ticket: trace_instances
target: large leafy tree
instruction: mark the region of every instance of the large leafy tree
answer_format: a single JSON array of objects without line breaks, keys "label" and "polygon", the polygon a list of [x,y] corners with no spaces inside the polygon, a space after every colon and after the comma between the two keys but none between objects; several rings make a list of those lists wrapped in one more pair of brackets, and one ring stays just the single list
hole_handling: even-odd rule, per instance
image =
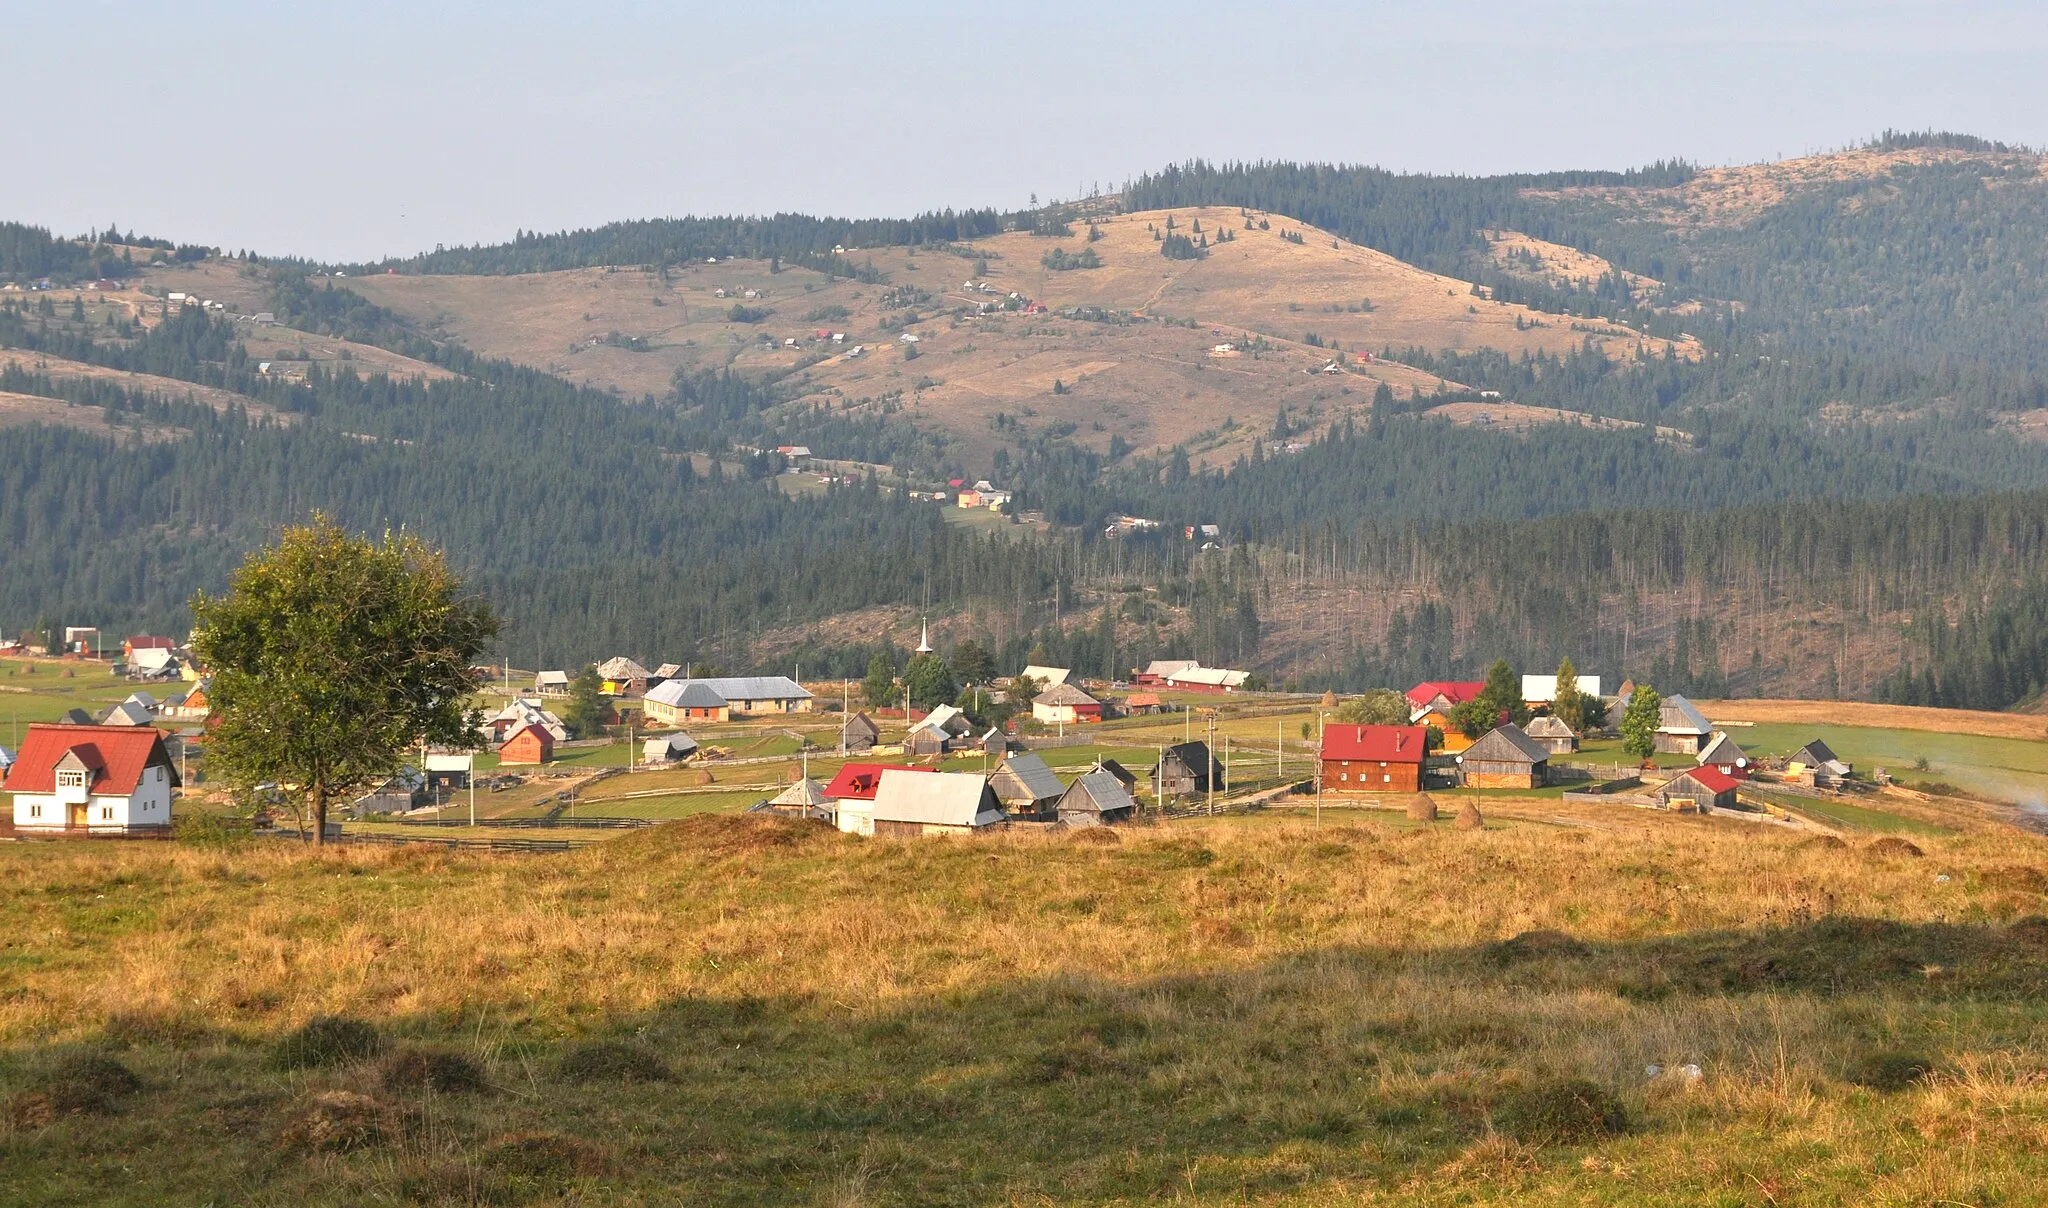
[{"label": "large leafy tree", "polygon": [[870,708],[882,708],[895,704],[896,686],[893,663],[885,653],[878,652],[871,657],[862,686],[863,696]]},{"label": "large leafy tree", "polygon": [[1645,684],[1636,688],[1626,704],[1621,725],[1622,746],[1625,752],[1638,759],[1646,759],[1655,752],[1655,733],[1661,722],[1661,697],[1651,685]]},{"label": "large leafy tree", "polygon": [[1344,724],[1408,725],[1411,712],[1406,697],[1401,693],[1385,688],[1373,690],[1343,703],[1335,712],[1335,719]]},{"label": "large leafy tree", "polygon": [[380,542],[359,538],[317,513],[308,525],[286,529],[276,545],[251,555],[231,577],[225,595],[194,597],[195,653],[211,670],[215,726],[208,745],[210,773],[244,788],[273,782],[298,795],[313,818],[315,842],[324,842],[328,805],[392,775],[407,750],[422,743],[468,749],[479,744],[473,665],[499,626],[489,605],[467,591],[439,550],[410,535],[388,535]]},{"label": "large leafy tree", "polygon": [[1465,736],[1475,738],[1504,723],[1526,724],[1531,714],[1522,696],[1520,677],[1505,659],[1499,659],[1489,667],[1484,687],[1480,693],[1454,710],[1451,718]]},{"label": "large leafy tree", "polygon": [[944,661],[935,655],[925,654],[913,657],[907,665],[902,678],[913,705],[922,708],[928,708],[951,701],[957,695],[958,687],[951,670]]}]

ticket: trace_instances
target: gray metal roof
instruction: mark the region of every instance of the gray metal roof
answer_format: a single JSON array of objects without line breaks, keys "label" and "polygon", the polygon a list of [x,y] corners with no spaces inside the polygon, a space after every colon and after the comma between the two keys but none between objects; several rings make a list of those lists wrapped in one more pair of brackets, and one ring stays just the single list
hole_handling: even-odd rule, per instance
[{"label": "gray metal roof", "polygon": [[1533,737],[1556,738],[1577,737],[1576,732],[1560,718],[1553,715],[1542,715],[1534,718],[1524,732]]},{"label": "gray metal roof", "polygon": [[1535,763],[1547,761],[1551,753],[1532,739],[1515,723],[1507,723],[1488,732],[1463,753],[1466,762],[1520,762]]},{"label": "gray metal roof", "polygon": [[1063,812],[1077,810],[1100,813],[1121,809],[1135,810],[1136,804],[1123,784],[1112,772],[1100,770],[1090,772],[1076,779],[1061,797],[1058,808]]},{"label": "gray metal roof", "polygon": [[668,680],[649,690],[644,699],[652,702],[678,708],[720,708],[727,704],[726,698],[711,687],[707,681],[687,680]]},{"label": "gray metal roof", "polygon": [[825,795],[823,787],[810,777],[802,777],[769,802],[773,806],[815,808],[827,805],[830,801]]},{"label": "gray metal roof", "polygon": [[1002,809],[985,777],[964,773],[908,772],[891,768],[882,771],[872,809],[873,820],[957,826],[982,826],[1002,821]]},{"label": "gray metal roof", "polygon": [[1713,764],[1717,765],[1732,764],[1736,759],[1746,758],[1746,752],[1725,732],[1715,732],[1710,742],[1704,746],[1696,762],[1701,765]]},{"label": "gray metal roof", "polygon": [[1685,733],[1709,733],[1712,728],[1710,723],[1691,702],[1682,696],[1674,695],[1663,698],[1660,709],[1659,731]]},{"label": "gray metal roof", "polygon": [[1007,804],[1042,801],[1061,796],[1065,786],[1038,754],[1026,752],[1007,756],[991,780],[999,797]]},{"label": "gray metal roof", "polygon": [[782,676],[757,676],[753,677],[724,677],[669,681],[673,683],[700,684],[707,686],[726,701],[787,700],[812,699],[813,695],[788,677]]},{"label": "gray metal roof", "polygon": [[1034,699],[1034,703],[1056,706],[1081,706],[1101,703],[1096,698],[1072,684],[1061,683],[1050,686],[1039,693]]}]

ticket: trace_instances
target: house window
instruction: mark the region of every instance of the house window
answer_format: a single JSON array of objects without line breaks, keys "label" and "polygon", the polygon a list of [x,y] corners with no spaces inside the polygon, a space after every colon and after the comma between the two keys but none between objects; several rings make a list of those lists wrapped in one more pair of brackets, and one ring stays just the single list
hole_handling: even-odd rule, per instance
[{"label": "house window", "polygon": [[42,805],[31,805],[29,811],[30,818],[38,818],[42,817],[43,809]]},{"label": "house window", "polygon": [[81,770],[60,770],[57,774],[57,782],[59,787],[66,788],[80,788],[85,787],[85,773]]},{"label": "house window", "polygon": [[1383,774],[1383,783],[1391,783],[1391,778],[1390,774]]},{"label": "house window", "polygon": [[102,820],[112,820],[114,816],[114,810],[112,806],[101,806],[101,816]]}]

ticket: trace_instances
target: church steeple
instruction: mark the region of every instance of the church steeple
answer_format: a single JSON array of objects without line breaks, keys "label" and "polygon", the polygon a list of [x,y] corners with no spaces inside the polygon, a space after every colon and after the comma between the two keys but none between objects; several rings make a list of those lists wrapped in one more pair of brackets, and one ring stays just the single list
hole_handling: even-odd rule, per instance
[{"label": "church steeple", "polygon": [[929,641],[928,622],[921,622],[921,639],[920,644],[916,649],[915,654],[933,654],[933,648]]}]

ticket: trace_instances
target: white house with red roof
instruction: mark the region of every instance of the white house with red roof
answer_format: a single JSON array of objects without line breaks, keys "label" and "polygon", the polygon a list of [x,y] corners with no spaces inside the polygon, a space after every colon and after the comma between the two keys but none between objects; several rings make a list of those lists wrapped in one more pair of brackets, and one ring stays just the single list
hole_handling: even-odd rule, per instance
[{"label": "white house with red roof", "polygon": [[179,784],[176,769],[166,750],[161,733],[152,727],[109,727],[89,725],[32,724],[28,730],[14,764],[0,788],[13,796],[12,821],[17,834],[121,835],[162,833],[172,825],[172,789]]}]

